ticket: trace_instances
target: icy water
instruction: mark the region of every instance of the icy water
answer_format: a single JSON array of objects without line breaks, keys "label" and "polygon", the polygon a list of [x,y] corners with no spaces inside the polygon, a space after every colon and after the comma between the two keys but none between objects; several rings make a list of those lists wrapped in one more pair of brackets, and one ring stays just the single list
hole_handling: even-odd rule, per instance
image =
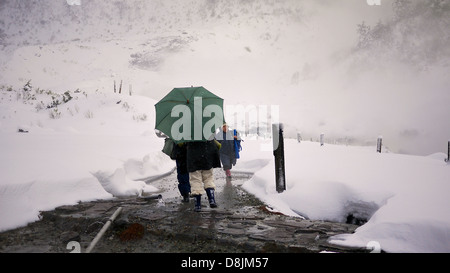
[{"label": "icy water", "polygon": [[[234,190],[234,187],[240,187],[248,180],[253,176],[249,173],[234,172],[231,179],[226,178],[224,171],[221,169],[214,169],[214,174],[216,189],[216,196],[217,202],[222,205],[219,207],[226,209],[234,206],[234,202],[240,198],[239,194]],[[147,184],[157,187],[160,191],[154,194],[161,194],[163,199],[159,202],[163,204],[166,202],[181,200],[181,196],[178,190],[178,186],[176,170],[168,175],[159,179],[152,181],[147,181]],[[207,196],[205,193],[203,197]]]}]

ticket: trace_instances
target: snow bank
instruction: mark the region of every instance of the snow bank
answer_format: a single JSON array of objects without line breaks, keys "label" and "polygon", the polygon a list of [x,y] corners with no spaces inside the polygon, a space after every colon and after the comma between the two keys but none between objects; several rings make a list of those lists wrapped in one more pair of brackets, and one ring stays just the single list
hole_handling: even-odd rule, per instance
[{"label": "snow bank", "polygon": [[441,155],[425,157],[394,154],[388,153],[380,154],[375,152],[375,147],[350,147],[325,144],[322,148],[318,143],[305,141],[300,144],[292,140],[287,140],[285,144],[286,160],[286,178],[287,190],[279,195],[275,189],[273,160],[263,168],[255,173],[255,176],[242,186],[277,210],[289,215],[294,215],[316,220],[345,222],[349,215],[370,220],[352,234],[342,235],[331,238],[332,243],[351,246],[364,247],[371,241],[378,241],[384,251],[393,252],[450,252],[450,217],[448,210],[450,203],[448,196],[450,189],[450,166],[445,163]]},{"label": "snow bank", "polygon": [[[21,92],[0,90],[1,103],[0,116],[2,120],[0,127],[0,231],[25,225],[30,222],[38,220],[39,211],[52,209],[61,205],[69,205],[81,201],[89,201],[127,195],[139,195],[145,192],[154,192],[158,190],[138,180],[170,171],[176,164],[162,153],[163,140],[157,138],[153,132],[154,124],[154,101],[145,97],[102,93],[88,94],[71,92],[72,100],[51,109],[42,106],[52,102],[51,96],[57,96],[55,91],[51,93],[30,91],[36,99],[24,99]],[[56,118],[49,115],[55,108],[61,114]],[[28,133],[18,133],[19,128]]]},{"label": "snow bank", "polygon": [[87,178],[54,180],[35,180],[21,184],[0,185],[0,231],[16,228],[38,220],[40,211],[53,209],[58,206],[65,205],[73,205],[80,201],[90,201],[98,199],[105,199],[112,198],[111,194],[105,191],[95,178]]},{"label": "snow bank", "polygon": [[145,192],[155,192],[159,190],[155,187],[151,186],[142,181],[133,181],[126,177],[125,169],[121,168],[114,171],[114,173],[110,173],[102,171],[99,171],[93,174],[97,179],[105,190],[115,196],[131,196],[135,195],[140,196]]}]

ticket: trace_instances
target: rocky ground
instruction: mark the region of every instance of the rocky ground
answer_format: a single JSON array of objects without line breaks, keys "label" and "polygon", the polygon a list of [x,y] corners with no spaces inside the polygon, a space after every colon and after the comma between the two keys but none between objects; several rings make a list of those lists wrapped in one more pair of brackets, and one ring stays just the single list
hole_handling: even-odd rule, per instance
[{"label": "rocky ground", "polygon": [[343,248],[327,243],[327,239],[333,235],[353,232],[358,226],[349,224],[306,220],[274,213],[265,204],[241,188],[242,183],[250,177],[248,174],[235,173],[231,181],[225,179],[221,170],[216,169],[215,173],[217,189],[216,194],[219,207],[214,209],[208,207],[204,196],[202,212],[193,212],[193,200],[189,203],[182,203],[177,188],[176,174],[172,173],[168,176],[147,182],[160,188],[162,198],[154,200],[154,196],[118,198],[81,203],[73,206],[62,206],[50,211],[41,211],[41,220],[20,228],[0,233],[0,252],[21,252],[56,253],[85,252],[95,237],[117,209],[121,207],[121,211],[91,252],[112,253],[264,253],[284,253],[333,251],[338,252],[358,252],[366,250]]}]

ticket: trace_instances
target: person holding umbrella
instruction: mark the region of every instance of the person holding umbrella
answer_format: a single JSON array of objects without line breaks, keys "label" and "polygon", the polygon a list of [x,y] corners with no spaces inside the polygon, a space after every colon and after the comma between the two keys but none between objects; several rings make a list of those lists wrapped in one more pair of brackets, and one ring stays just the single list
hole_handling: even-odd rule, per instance
[{"label": "person holding umbrella", "polygon": [[174,144],[173,150],[173,154],[176,161],[177,177],[178,182],[178,187],[179,191],[183,198],[183,202],[188,203],[191,190],[189,178],[189,173],[187,167],[187,149],[185,143]]},{"label": "person holding umbrella", "polygon": [[194,211],[201,211],[201,197],[205,190],[208,197],[210,207],[214,208],[218,206],[215,199],[215,186],[213,173],[213,169],[221,167],[219,151],[218,146],[214,140],[214,130],[224,123],[223,114],[223,99],[212,93],[203,87],[190,87],[185,88],[175,88],[170,92],[155,105],[156,115],[155,129],[159,130],[165,134],[177,144],[182,142],[186,147],[186,159],[190,185],[191,189],[191,194],[195,199]]},{"label": "person holding umbrella", "polygon": [[195,199],[195,203],[194,210],[198,212],[201,211],[201,197],[203,192],[206,192],[209,202],[210,208],[216,208],[217,204],[215,200],[215,189],[216,187],[214,181],[213,168],[221,168],[219,150],[217,146],[213,140],[206,140],[208,141],[188,142],[187,145],[187,165],[189,173],[189,180],[191,188],[191,194]]}]

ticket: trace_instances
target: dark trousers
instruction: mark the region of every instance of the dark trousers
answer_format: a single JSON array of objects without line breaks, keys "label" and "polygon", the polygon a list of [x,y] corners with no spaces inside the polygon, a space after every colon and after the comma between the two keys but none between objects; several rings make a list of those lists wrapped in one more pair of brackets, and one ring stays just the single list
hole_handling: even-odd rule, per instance
[{"label": "dark trousers", "polygon": [[189,172],[188,174],[187,170],[181,170],[179,161],[177,160],[176,159],[177,173],[177,179],[179,183],[178,186],[179,191],[182,196],[189,194],[191,191],[189,179]]}]

